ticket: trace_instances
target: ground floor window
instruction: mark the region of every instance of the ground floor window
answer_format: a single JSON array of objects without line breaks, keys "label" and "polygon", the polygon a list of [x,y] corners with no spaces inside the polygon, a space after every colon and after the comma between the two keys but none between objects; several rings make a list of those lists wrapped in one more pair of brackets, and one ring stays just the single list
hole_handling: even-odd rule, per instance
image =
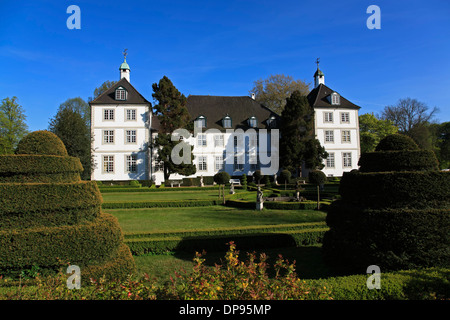
[{"label": "ground floor window", "polygon": [[126,168],[127,172],[133,173],[137,172],[137,155],[127,155],[126,158]]},{"label": "ground floor window", "polygon": [[352,159],[351,155],[353,154],[350,153],[343,153],[343,167],[352,167]]},{"label": "ground floor window", "polygon": [[201,171],[207,171],[207,160],[206,156],[199,156],[198,159],[198,170]]},{"label": "ground floor window", "polygon": [[224,169],[223,160],[223,156],[216,156],[215,159],[215,170],[218,171],[222,171]]},{"label": "ground floor window", "polygon": [[335,166],[335,154],[333,153],[328,153],[328,157],[326,159],[326,167],[330,168],[334,168]]},{"label": "ground floor window", "polygon": [[106,155],[108,156],[103,156],[103,171],[106,173],[114,173],[114,156],[110,155]]}]

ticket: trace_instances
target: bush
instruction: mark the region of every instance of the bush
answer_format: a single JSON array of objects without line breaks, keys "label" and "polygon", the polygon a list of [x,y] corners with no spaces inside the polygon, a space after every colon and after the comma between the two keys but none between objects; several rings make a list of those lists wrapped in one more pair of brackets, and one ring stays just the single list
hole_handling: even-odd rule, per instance
[{"label": "bush", "polygon": [[427,150],[421,150],[407,151],[401,150],[399,151],[377,152],[370,152],[362,154],[358,163],[360,167],[359,171],[364,172],[398,171],[415,171],[438,170],[439,166],[438,161],[434,153]]},{"label": "bush", "polygon": [[315,185],[323,185],[326,181],[327,179],[325,173],[319,170],[314,170],[310,171],[308,176],[309,182]]},{"label": "bush", "polygon": [[131,185],[129,186],[140,187],[141,187],[141,183],[140,185],[139,181],[135,180],[131,180],[129,184]]},{"label": "bush", "polygon": [[68,154],[66,149],[63,143],[56,135],[49,131],[41,130],[43,131],[36,131],[32,132],[27,135],[19,142],[15,152],[17,154],[29,154],[52,155],[67,156]]},{"label": "bush", "polygon": [[395,151],[418,150],[419,148],[412,138],[402,134],[393,134],[387,136],[380,141],[375,150],[376,151]]},{"label": "bush", "polygon": [[220,204],[218,200],[189,200],[175,201],[171,200],[169,201],[137,201],[133,202],[129,201],[125,202],[111,202],[103,203],[102,206],[103,209],[115,209],[138,208],[152,208],[175,207],[190,207],[211,206]]}]

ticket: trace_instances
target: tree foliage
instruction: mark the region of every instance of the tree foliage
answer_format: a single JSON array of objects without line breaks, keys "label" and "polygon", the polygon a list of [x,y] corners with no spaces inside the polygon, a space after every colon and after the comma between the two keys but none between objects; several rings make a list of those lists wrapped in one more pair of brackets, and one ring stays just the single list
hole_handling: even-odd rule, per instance
[{"label": "tree foliage", "polygon": [[280,141],[280,162],[282,167],[293,172],[299,172],[303,163],[309,169],[323,168],[322,162],[328,155],[320,143],[315,137],[314,132],[314,110],[310,105],[305,95],[298,91],[294,91],[290,97],[286,99],[286,105],[281,115],[281,125],[280,134],[282,138]]},{"label": "tree foliage", "polygon": [[99,96],[117,83],[117,81],[112,81],[108,80],[104,82],[101,85],[95,89],[93,93],[93,97],[89,97],[88,100],[90,102],[94,100]]},{"label": "tree foliage", "polygon": [[379,119],[373,114],[368,114],[359,115],[360,142],[361,153],[373,152],[378,143],[385,137],[389,135],[394,134],[398,132],[398,127],[395,126],[391,120],[387,120]]},{"label": "tree foliage", "polygon": [[189,113],[186,107],[187,98],[176,88],[168,77],[164,76],[159,82],[152,85],[154,93],[152,95],[155,100],[154,111],[160,122],[161,126],[161,130],[158,134],[154,142],[154,146],[158,151],[156,160],[164,163],[164,177],[167,181],[172,173],[176,173],[187,176],[196,173],[196,166],[192,163],[193,157],[192,151],[193,147],[190,147],[191,151],[191,164],[186,163],[176,164],[172,161],[171,156],[172,150],[178,143],[187,143],[183,141],[171,141],[171,134],[177,129],[192,129],[192,124]]},{"label": "tree foliage", "polygon": [[[50,119],[49,124],[49,130],[59,137],[66,147],[69,156],[77,157],[79,158],[84,169],[81,175],[82,179],[89,181],[92,167],[91,150],[91,142],[90,129],[79,110],[70,103],[62,103],[54,118]],[[76,106],[80,106],[77,103]]]},{"label": "tree foliage", "polygon": [[2,100],[0,107],[0,154],[12,154],[20,140],[28,133],[28,127],[26,123],[26,118],[23,107],[17,103],[18,98],[14,96],[11,98],[8,97]]},{"label": "tree foliage", "polygon": [[254,81],[254,85],[250,92],[255,94],[255,100],[259,102],[280,115],[286,104],[286,99],[290,97],[294,91],[298,91],[305,95],[309,94],[310,88],[309,89],[310,84],[300,80],[295,80],[292,76],[281,74],[274,75],[271,75],[267,78]]}]

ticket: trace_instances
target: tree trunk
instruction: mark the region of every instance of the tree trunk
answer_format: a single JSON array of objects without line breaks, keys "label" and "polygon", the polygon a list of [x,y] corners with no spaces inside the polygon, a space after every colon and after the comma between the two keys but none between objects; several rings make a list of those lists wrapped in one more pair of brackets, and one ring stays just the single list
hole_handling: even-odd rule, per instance
[{"label": "tree trunk", "polygon": [[317,185],[317,210],[320,210],[320,196],[319,189],[319,185]]}]

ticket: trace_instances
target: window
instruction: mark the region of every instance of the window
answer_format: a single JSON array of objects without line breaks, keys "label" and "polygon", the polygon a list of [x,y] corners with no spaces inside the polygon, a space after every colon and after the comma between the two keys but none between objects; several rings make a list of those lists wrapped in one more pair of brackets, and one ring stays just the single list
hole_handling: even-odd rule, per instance
[{"label": "window", "polygon": [[126,143],[136,143],[136,130],[126,130]]},{"label": "window", "polygon": [[215,159],[215,170],[218,171],[222,171],[224,168],[223,160],[223,156],[216,156]]},{"label": "window", "polygon": [[114,120],[114,109],[104,109],[104,120]]},{"label": "window", "polygon": [[138,172],[137,171],[137,156],[135,155],[127,155],[126,158],[126,171],[132,173]]},{"label": "window", "polygon": [[351,142],[351,139],[350,130],[342,130],[342,140],[343,144],[345,142]]},{"label": "window", "polygon": [[114,143],[114,130],[104,130],[103,133],[103,142],[106,144],[110,144]]},{"label": "window", "polygon": [[326,130],[325,133],[325,142],[334,142],[334,131],[332,130]]},{"label": "window", "polygon": [[250,135],[249,136],[249,150],[256,150],[258,145],[258,135],[256,134],[252,134]]},{"label": "window", "polygon": [[239,171],[243,171],[244,169],[244,164],[243,162],[245,161],[242,161],[242,157],[235,156],[234,159],[234,170],[235,172]]},{"label": "window", "polygon": [[343,155],[343,167],[352,167],[352,160],[351,153],[345,153],[341,154]]},{"label": "window", "polygon": [[214,146],[217,147],[223,147],[224,145],[224,139],[223,135],[215,135],[214,138]]},{"label": "window", "polygon": [[335,166],[335,158],[334,153],[328,153],[328,157],[326,159],[326,167],[329,168],[334,168]]},{"label": "window", "polygon": [[258,166],[258,160],[256,152],[255,154],[250,154],[249,156],[250,170],[253,171],[257,170]]},{"label": "window", "polygon": [[131,121],[136,120],[136,109],[127,109],[126,112],[126,120],[130,121],[131,119]]},{"label": "window", "polygon": [[205,147],[203,146],[207,146],[207,138],[206,134],[198,134],[197,140],[198,146]]},{"label": "window", "polygon": [[158,162],[155,162],[154,168],[154,172],[156,172],[163,171],[164,169],[164,162],[162,161]]},{"label": "window", "polygon": [[350,121],[349,116],[349,112],[342,112],[341,115],[341,123],[349,123]]},{"label": "window", "polygon": [[249,126],[252,128],[256,128],[257,126],[257,121],[256,117],[252,116],[253,117],[250,117],[248,121],[249,121]]},{"label": "window", "polygon": [[276,120],[275,116],[271,116],[267,121],[267,126],[270,128],[275,128],[276,126]]},{"label": "window", "polygon": [[197,128],[205,128],[206,126],[206,118],[204,116],[200,116],[195,120],[195,124]]},{"label": "window", "polygon": [[115,91],[115,100],[126,100],[126,90],[122,87],[118,87]]},{"label": "window", "polygon": [[333,122],[333,113],[331,112],[324,112],[324,122]]},{"label": "window", "polygon": [[198,159],[198,170],[201,171],[206,171],[207,169],[207,157],[205,156],[199,156]]},{"label": "window", "polygon": [[106,173],[113,173],[114,171],[114,156],[103,156],[103,171]]},{"label": "window", "polygon": [[232,126],[232,122],[231,117],[227,115],[228,116],[226,116],[222,119],[222,123],[224,128],[231,128]]},{"label": "window", "polygon": [[334,105],[339,105],[340,103],[340,97],[338,93],[335,92],[331,94],[331,104]]}]

